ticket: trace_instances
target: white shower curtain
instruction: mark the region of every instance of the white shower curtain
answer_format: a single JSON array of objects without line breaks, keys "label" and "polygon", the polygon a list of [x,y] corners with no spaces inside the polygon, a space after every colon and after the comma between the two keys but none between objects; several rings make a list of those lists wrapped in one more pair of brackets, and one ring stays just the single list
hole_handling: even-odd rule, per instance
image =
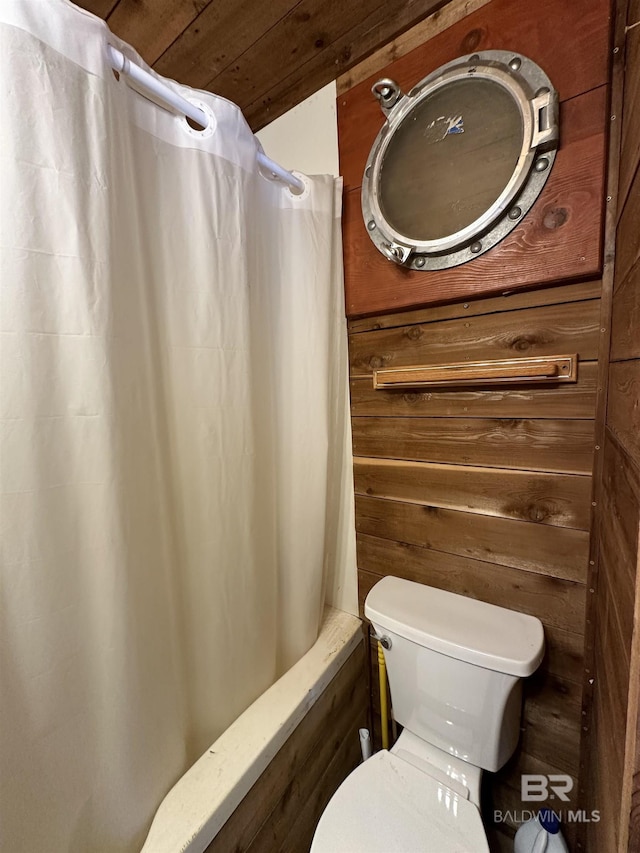
[{"label": "white shower curtain", "polygon": [[0,235],[2,454],[2,607],[0,627],[0,847],[8,853],[138,851],[156,807],[182,772],[245,707],[309,648],[317,636],[326,585],[337,586],[335,555],[347,553],[349,500],[336,500],[345,457],[346,351],[340,272],[339,195],[331,178],[309,178],[302,198],[255,173],[256,141],[237,108],[222,98],[171,85],[215,116],[215,126],[201,133],[116,79],[105,56],[108,41],[141,65],[138,55],[113,37],[104,23],[63,0],[3,0],[0,4]]}]

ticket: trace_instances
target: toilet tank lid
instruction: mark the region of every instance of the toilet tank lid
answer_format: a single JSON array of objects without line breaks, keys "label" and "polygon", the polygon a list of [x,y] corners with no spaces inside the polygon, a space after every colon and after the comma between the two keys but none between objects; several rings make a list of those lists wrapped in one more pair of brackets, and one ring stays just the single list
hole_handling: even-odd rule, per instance
[{"label": "toilet tank lid", "polygon": [[365,615],[375,625],[434,651],[484,668],[520,677],[526,677],[535,671],[541,662],[544,651],[544,633],[540,620],[531,616],[418,583],[389,576],[382,578],[370,591],[365,602]]}]

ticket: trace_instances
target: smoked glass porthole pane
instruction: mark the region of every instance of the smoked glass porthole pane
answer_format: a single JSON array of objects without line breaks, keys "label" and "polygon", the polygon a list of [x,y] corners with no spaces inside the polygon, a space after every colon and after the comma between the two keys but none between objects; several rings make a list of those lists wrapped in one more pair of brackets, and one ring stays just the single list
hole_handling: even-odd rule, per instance
[{"label": "smoked glass porthole pane", "polygon": [[470,78],[451,82],[420,101],[407,115],[395,132],[385,152],[380,171],[378,197],[382,214],[396,232],[416,241],[429,241],[445,238],[469,226],[485,213],[499,197],[514,174],[523,145],[524,128],[520,110],[512,95],[500,84],[488,79]]}]

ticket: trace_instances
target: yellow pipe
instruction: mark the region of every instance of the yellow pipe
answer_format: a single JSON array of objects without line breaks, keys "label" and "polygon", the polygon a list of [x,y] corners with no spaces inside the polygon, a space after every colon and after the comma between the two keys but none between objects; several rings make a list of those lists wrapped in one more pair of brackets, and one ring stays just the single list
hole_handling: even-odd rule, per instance
[{"label": "yellow pipe", "polygon": [[382,644],[378,641],[378,659],[380,703],[382,745],[383,749],[389,749],[388,719],[387,693],[386,676],[386,666]]}]

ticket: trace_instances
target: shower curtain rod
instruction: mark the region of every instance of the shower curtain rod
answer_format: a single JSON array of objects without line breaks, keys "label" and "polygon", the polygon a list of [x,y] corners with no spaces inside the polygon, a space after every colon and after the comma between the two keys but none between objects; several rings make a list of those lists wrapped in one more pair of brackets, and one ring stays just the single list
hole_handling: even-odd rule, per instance
[{"label": "shower curtain rod", "polygon": [[[106,45],[111,66],[115,71],[128,77],[135,82],[137,88],[143,95],[148,94],[167,107],[172,110],[185,115],[205,129],[208,124],[209,120],[205,112],[176,93],[162,82],[139,66],[129,60],[122,52],[111,45]],[[260,167],[267,171],[272,179],[280,181],[287,185],[293,194],[299,195],[304,191],[305,185],[301,180],[266,156],[263,151],[258,151],[257,160]]]}]

